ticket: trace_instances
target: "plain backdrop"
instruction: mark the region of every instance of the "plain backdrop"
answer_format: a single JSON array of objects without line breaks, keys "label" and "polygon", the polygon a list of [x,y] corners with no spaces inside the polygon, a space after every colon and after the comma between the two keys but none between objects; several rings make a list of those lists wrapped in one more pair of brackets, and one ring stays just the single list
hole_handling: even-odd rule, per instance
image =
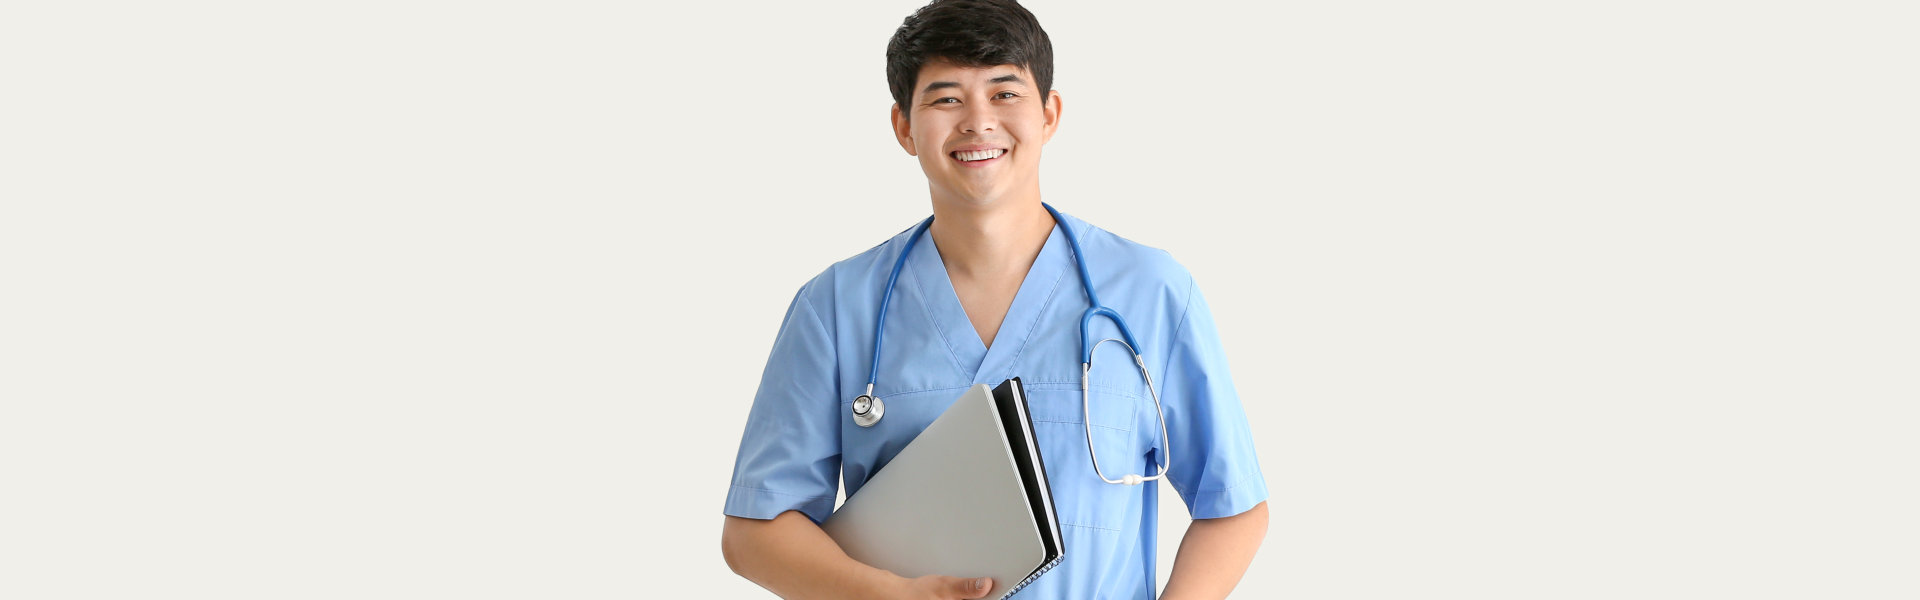
[{"label": "plain backdrop", "polygon": [[[883,46],[918,0],[844,3],[386,2],[22,2],[0,7],[0,598],[763,598],[720,558],[721,509],[746,412],[785,306],[807,278],[911,225],[930,211],[923,173],[889,136]],[[1912,598],[1920,595],[1920,316],[1920,77],[1916,11],[1906,2],[1468,2],[1208,3],[1030,2],[1054,42],[1065,115],[1042,165],[1044,198],[1067,212],[1173,255],[1193,272],[1213,305],[1271,489],[1271,529],[1236,598]],[[1188,519],[1163,488],[1161,584]]]}]

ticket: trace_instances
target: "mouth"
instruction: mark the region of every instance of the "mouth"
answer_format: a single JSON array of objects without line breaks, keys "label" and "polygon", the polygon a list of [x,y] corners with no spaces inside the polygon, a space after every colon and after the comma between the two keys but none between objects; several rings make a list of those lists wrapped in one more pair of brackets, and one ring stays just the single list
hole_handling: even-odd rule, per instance
[{"label": "mouth", "polygon": [[985,149],[949,152],[949,156],[962,166],[970,168],[981,168],[995,164],[1007,154],[1009,150],[1002,148]]}]

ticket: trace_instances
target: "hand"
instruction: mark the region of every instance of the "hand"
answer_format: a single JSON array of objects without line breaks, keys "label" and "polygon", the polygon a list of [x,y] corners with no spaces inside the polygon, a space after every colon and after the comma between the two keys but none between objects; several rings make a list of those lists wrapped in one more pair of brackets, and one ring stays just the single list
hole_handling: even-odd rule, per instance
[{"label": "hand", "polygon": [[937,575],[930,575],[907,580],[905,598],[934,600],[965,599],[983,598],[993,587],[992,579],[986,577],[966,578]]}]

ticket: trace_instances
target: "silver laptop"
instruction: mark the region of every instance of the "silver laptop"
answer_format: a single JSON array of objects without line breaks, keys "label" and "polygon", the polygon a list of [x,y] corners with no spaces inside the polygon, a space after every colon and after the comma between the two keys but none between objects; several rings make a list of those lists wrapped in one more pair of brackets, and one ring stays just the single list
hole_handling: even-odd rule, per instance
[{"label": "silver laptop", "polygon": [[995,585],[985,598],[1005,598],[1058,564],[1063,554],[1062,540],[1021,385],[1016,377],[992,389],[981,383],[969,389],[821,525],[848,555],[862,562],[909,578],[933,574],[963,577],[991,576]]}]

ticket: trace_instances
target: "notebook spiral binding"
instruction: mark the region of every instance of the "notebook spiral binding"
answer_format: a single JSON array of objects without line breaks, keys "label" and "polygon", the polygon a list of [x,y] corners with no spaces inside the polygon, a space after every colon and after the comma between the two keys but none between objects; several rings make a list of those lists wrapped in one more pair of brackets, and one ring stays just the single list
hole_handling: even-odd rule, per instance
[{"label": "notebook spiral binding", "polygon": [[998,600],[1004,600],[1008,597],[1018,592],[1033,582],[1053,568],[1059,565],[1064,557],[1064,552],[1051,561],[1039,568],[1035,572],[1000,596]]}]

